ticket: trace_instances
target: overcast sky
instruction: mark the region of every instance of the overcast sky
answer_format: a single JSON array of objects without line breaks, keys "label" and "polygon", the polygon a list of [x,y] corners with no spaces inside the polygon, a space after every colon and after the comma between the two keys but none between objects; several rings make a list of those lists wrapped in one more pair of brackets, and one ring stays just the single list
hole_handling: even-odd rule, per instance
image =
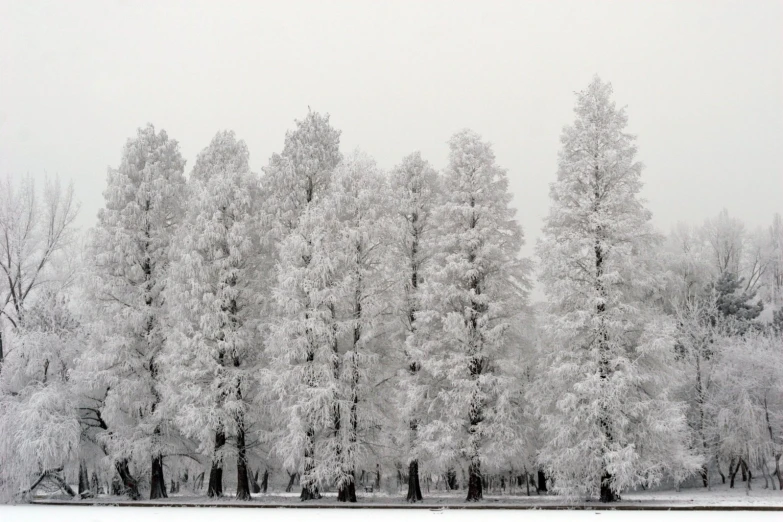
[{"label": "overcast sky", "polygon": [[56,174],[74,181],[82,207],[80,226],[92,226],[101,205],[107,166],[118,166],[124,141],[148,121],[179,141],[189,172],[197,154],[219,129],[232,129],[249,144],[252,168],[259,172],[273,151],[281,151],[285,132],[311,109],[331,114],[333,125],[342,131],[343,152],[359,146],[375,157],[382,168],[392,168],[403,156],[417,149],[439,169],[446,163],[448,137],[459,128],[470,127],[494,144],[498,163],[508,169],[518,216],[528,238],[529,256],[549,206],[548,187],[555,177],[560,131],[573,120],[574,92],[585,88],[595,73],[612,83],[618,104],[627,106],[630,131],[638,135],[639,157],[646,166],[644,195],[660,229],[666,233],[677,220],[699,223],[725,208],[751,226],[768,225],[774,212],[783,210],[783,3],[779,1],[534,1],[336,1],[332,2],[254,1],[60,1],[0,0],[0,174]]}]

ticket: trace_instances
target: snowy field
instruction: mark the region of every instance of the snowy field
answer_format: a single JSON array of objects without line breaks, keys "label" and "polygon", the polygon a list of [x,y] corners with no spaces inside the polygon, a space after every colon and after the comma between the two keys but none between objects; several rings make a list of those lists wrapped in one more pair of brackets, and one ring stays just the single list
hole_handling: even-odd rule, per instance
[{"label": "snowy field", "polygon": [[[231,520],[231,522],[305,520],[352,522],[366,522],[370,516],[374,522],[405,520],[474,521],[477,513],[472,509],[443,509],[448,508],[489,508],[480,512],[482,520],[519,520],[523,516],[526,521],[594,520],[598,514],[603,522],[624,520],[659,521],[665,515],[667,522],[683,520],[737,521],[742,520],[767,521],[781,521],[781,512],[773,509],[783,510],[783,494],[779,491],[755,489],[746,494],[744,489],[730,489],[722,485],[709,492],[697,488],[672,491],[629,493],[623,496],[623,501],[613,505],[619,511],[593,510],[608,507],[598,503],[564,503],[562,498],[551,495],[531,496],[487,496],[483,503],[465,504],[462,494],[432,493],[419,507],[424,509],[408,509],[401,495],[392,496],[383,493],[363,494],[355,507],[389,507],[383,510],[344,509],[344,505],[338,505],[333,494],[325,494],[324,500],[307,503],[303,509],[296,493],[255,495],[252,502],[239,503],[234,501],[208,502],[202,497],[175,495],[163,502],[139,501],[137,506],[115,505],[125,500],[119,497],[108,497],[93,501],[67,501],[62,498],[38,498],[35,505],[0,506],[0,522],[56,521],[61,522],[178,522],[209,522],[217,520]],[[255,509],[221,509],[233,506],[282,507],[277,509],[259,511]],[[668,511],[664,514],[659,510],[666,507],[698,509],[694,511]],[[509,508],[531,509],[522,513]],[[550,510],[568,507],[575,510]],[[54,505],[66,501],[69,505]],[[641,511],[649,507],[656,510]],[[322,509],[328,507],[341,509]]]},{"label": "snowy field", "polygon": [[[763,489],[759,483],[754,481],[753,489],[746,491],[743,482],[731,490],[727,484],[714,486],[711,491],[701,488],[682,488],[679,492],[671,490],[630,492],[622,495],[622,501],[608,505],[595,502],[567,501],[560,496],[533,493],[529,496],[523,494],[485,495],[483,503],[468,503],[464,502],[465,492],[461,490],[451,493],[439,491],[428,494],[423,502],[414,506],[422,508],[485,508],[560,509],[568,507],[579,509],[632,508],[724,508],[728,509],[745,508],[777,508],[783,511],[783,493],[777,490]],[[102,497],[96,500],[73,500],[60,496],[41,496],[35,499],[35,504],[114,505],[130,506],[135,505],[159,506],[167,504],[192,507],[201,506],[275,506],[301,508],[305,506],[334,508],[371,506],[372,507],[407,508],[411,507],[405,500],[404,492],[392,494],[381,492],[360,494],[357,504],[340,504],[336,502],[336,493],[324,493],[322,500],[301,503],[298,492],[286,493],[253,494],[250,502],[234,501],[229,491],[224,500],[211,500],[204,497],[185,494],[171,494],[169,498],[155,501],[143,500],[134,502],[122,497]]]},{"label": "snowy field", "polygon": [[[233,522],[266,522],[312,520],[327,522],[367,522],[369,515],[376,522],[398,521],[469,522],[476,522],[477,512],[472,510],[407,510],[393,509],[372,511],[337,509],[277,509],[260,511],[252,509],[241,509],[229,510],[216,508],[176,507],[98,507],[76,506],[71,507],[27,505],[23,506],[0,506],[0,520],[7,522],[55,521],[60,522],[211,522],[219,520],[229,520]],[[664,514],[658,511],[526,511],[522,513],[512,510],[489,510],[481,512],[481,520],[518,521],[524,517],[525,522],[596,521],[596,515],[600,515],[600,522],[618,522],[630,520],[644,522],[659,522]],[[749,520],[756,522],[779,521],[781,517],[780,512],[721,511],[717,512],[674,511],[665,513],[666,522],[710,520],[715,522]]]}]

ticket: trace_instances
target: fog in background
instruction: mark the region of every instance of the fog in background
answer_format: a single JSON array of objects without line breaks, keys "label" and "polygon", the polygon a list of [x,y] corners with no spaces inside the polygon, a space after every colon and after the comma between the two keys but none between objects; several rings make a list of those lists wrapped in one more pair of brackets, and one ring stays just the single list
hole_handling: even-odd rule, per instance
[{"label": "fog in background", "polygon": [[701,223],[725,207],[752,227],[770,224],[774,212],[783,210],[783,3],[776,1],[525,2],[405,1],[263,2],[257,1],[96,1],[46,2],[1,0],[0,5],[0,174],[56,174],[73,181],[82,207],[80,227],[92,227],[101,206],[107,166],[118,166],[125,140],[148,121],[180,142],[188,173],[197,155],[219,129],[233,129],[250,147],[252,169],[259,172],[273,152],[282,150],[284,134],[309,109],[331,113],[333,126],[342,130],[342,152],[361,146],[387,170],[416,148],[438,169],[446,165],[448,136],[468,126],[493,143],[498,163],[508,169],[519,220],[528,238],[524,253],[530,256],[549,206],[548,185],[554,180],[561,128],[573,121],[574,92],[585,88],[595,73],[613,84],[618,105],[628,105],[629,131],[638,135],[639,157],[645,165],[643,194],[662,233],[679,220]]}]

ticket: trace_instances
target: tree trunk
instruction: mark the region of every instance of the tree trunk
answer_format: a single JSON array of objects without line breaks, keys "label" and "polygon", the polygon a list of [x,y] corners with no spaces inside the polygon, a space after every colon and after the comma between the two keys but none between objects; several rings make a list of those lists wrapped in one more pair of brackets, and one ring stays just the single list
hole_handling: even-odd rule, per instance
[{"label": "tree trunk", "polygon": [[381,483],[381,475],[380,464],[376,462],[376,471],[375,482],[375,486],[374,486],[376,490],[380,491]]},{"label": "tree trunk", "polygon": [[301,478],[302,490],[300,496],[300,501],[315,500],[321,498],[317,485],[312,481],[311,473],[314,468],[314,462],[315,436],[314,429],[311,425],[306,432],[306,440],[304,452],[304,459],[305,463],[304,467],[305,475]]},{"label": "tree trunk", "polygon": [[730,463],[730,488],[734,488],[735,479],[736,475],[739,470],[740,466],[740,462],[736,462],[736,466],[734,466],[735,459],[731,459],[733,460]]},{"label": "tree trunk", "polygon": [[222,456],[219,455],[219,451],[224,447],[226,440],[225,433],[221,427],[215,432],[214,455],[212,460],[207,493],[208,497],[213,498],[222,496],[223,492],[223,475]]},{"label": "tree trunk", "polygon": [[[250,500],[251,496],[249,487],[245,440],[244,413],[240,411],[236,416],[237,430],[236,440],[237,444],[237,485],[236,500]],[[238,387],[237,392],[238,399],[241,399],[241,393]]]},{"label": "tree trunk", "polygon": [[288,484],[286,488],[286,492],[291,492],[293,489],[294,483],[297,473],[295,472],[292,474],[289,473],[289,480]]},{"label": "tree trunk", "polygon": [[269,472],[268,469],[265,469],[262,482],[261,487],[263,493],[267,493],[268,485]]},{"label": "tree trunk", "polygon": [[98,479],[97,474],[94,470],[91,477],[91,492],[93,497],[97,497],[100,493],[99,488],[99,483]]},{"label": "tree trunk", "polygon": [[546,475],[542,469],[538,469],[537,474],[537,489],[542,492],[548,492],[546,481]]},{"label": "tree trunk", "polygon": [[458,485],[456,473],[453,468],[449,468],[446,473],[446,484],[447,490],[457,490],[459,486]]},{"label": "tree trunk", "polygon": [[526,471],[525,473],[525,480],[526,490],[527,496],[530,496],[530,484],[529,486],[530,479],[529,475]]},{"label": "tree trunk", "polygon": [[707,464],[703,465],[699,471],[702,481],[704,487],[709,487],[708,480],[708,469],[706,465]]},{"label": "tree trunk", "polygon": [[252,493],[256,494],[261,492],[261,488],[258,482],[258,475],[259,473],[257,469],[254,474],[248,467],[248,478],[250,486],[250,489]]},{"label": "tree trunk", "polygon": [[418,460],[411,460],[409,464],[408,481],[407,501],[413,503],[424,500],[423,499],[420,486],[418,468]]},{"label": "tree trunk", "polygon": [[478,501],[483,499],[483,486],[479,458],[474,458],[469,465],[469,470],[468,491],[466,501]]},{"label": "tree trunk", "polygon": [[783,494],[783,476],[781,472],[780,462],[781,454],[779,453],[775,455],[775,474],[778,479],[778,488]]},{"label": "tree trunk", "polygon": [[83,460],[80,460],[79,465],[78,490],[78,494],[80,498],[88,498],[93,496],[90,490],[90,488],[88,472]]},{"label": "tree trunk", "polygon": [[601,480],[600,495],[600,502],[614,502],[620,500],[619,496],[611,487],[611,474],[605,471],[603,475]]},{"label": "tree trunk", "polygon": [[163,467],[163,456],[159,454],[151,456],[151,471],[150,494],[150,500],[168,497],[165,486]]},{"label": "tree trunk", "polygon": [[142,499],[138,489],[138,481],[130,474],[128,460],[124,459],[115,463],[115,467],[118,473],[120,480],[120,485],[122,489],[122,494],[126,494],[133,500],[137,500]]},{"label": "tree trunk", "polygon": [[196,491],[200,491],[203,486],[204,476],[204,472],[201,472],[194,480],[194,490]]}]

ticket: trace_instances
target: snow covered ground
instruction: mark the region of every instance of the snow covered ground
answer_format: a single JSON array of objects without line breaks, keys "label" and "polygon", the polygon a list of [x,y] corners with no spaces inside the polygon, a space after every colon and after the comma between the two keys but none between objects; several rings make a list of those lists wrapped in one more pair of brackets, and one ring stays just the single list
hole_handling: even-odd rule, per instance
[{"label": "snow covered ground", "polygon": [[[762,507],[783,509],[783,492],[764,488],[758,479],[753,482],[751,491],[746,491],[744,482],[739,481],[735,488],[730,489],[727,484],[719,484],[710,491],[700,487],[683,488],[678,492],[673,490],[628,492],[622,495],[622,501],[608,506],[597,502],[568,501],[562,497],[553,495],[497,494],[486,494],[484,501],[477,504],[464,502],[465,492],[461,490],[453,492],[434,491],[425,495],[425,501],[416,506],[424,508],[463,507],[534,508],[597,508],[616,507],[624,509],[633,508],[663,508],[667,507],[684,508],[729,508],[746,507],[751,509]],[[99,504],[112,505],[144,504],[149,505],[169,504],[183,506],[290,506],[298,508],[303,506],[298,492],[288,493],[254,494],[251,502],[239,502],[232,499],[229,491],[223,500],[213,500],[188,494],[171,494],[169,498],[154,501],[144,500],[132,502],[122,497],[102,497],[96,500],[70,500],[60,495],[38,497],[35,502],[41,504],[66,502],[70,504],[81,505]],[[359,507],[364,506],[397,508],[409,506],[403,493],[374,492],[360,494],[358,504],[349,505],[336,503],[336,493],[324,493],[322,500],[306,502],[307,507]]]}]

